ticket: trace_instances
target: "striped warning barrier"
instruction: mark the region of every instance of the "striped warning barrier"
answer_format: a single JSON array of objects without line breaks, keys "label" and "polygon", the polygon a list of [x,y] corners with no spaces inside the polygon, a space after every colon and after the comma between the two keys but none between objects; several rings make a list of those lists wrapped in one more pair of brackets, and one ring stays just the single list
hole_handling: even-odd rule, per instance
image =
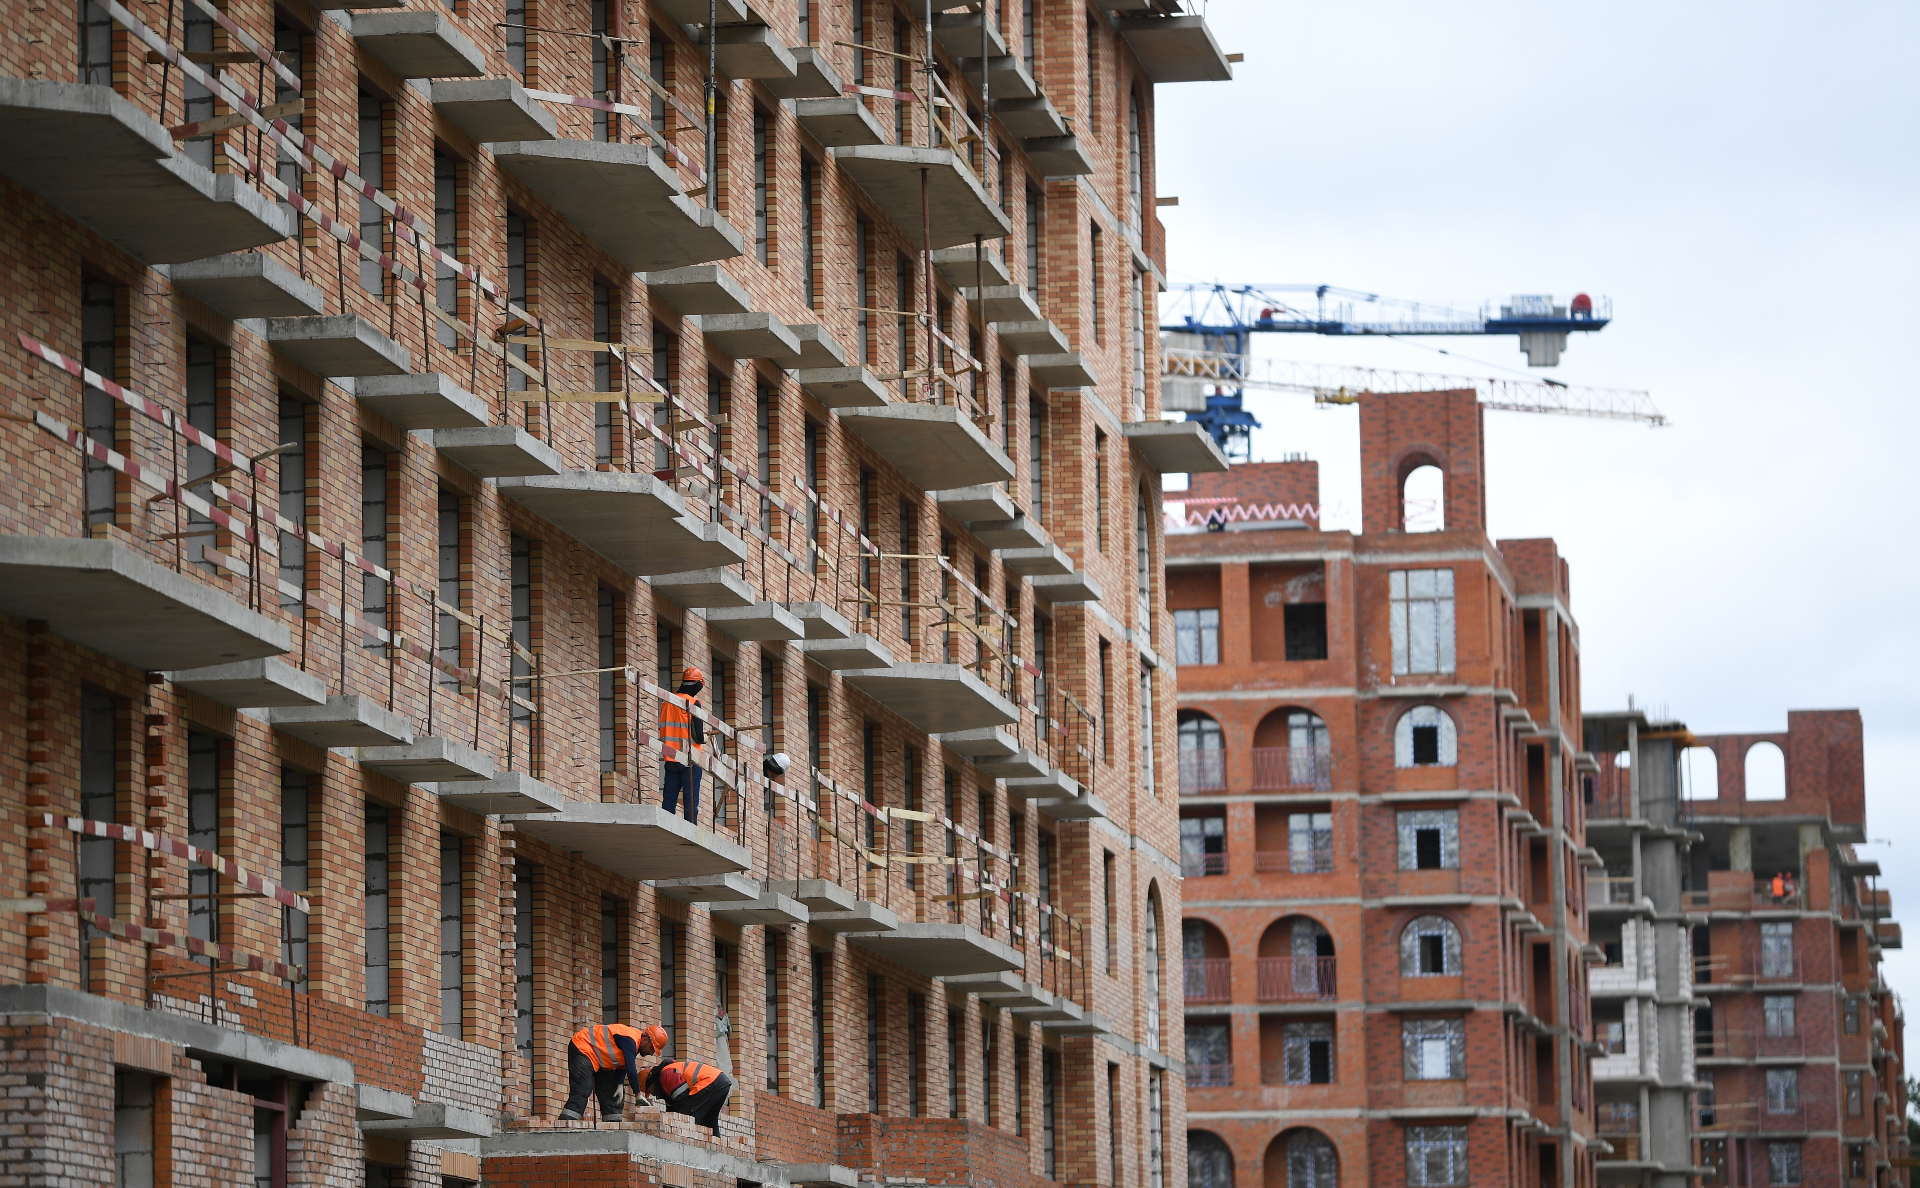
[{"label": "striped warning barrier", "polygon": [[37,824],[88,836],[132,843],[150,851],[184,859],[212,869],[224,878],[296,910],[309,913],[312,907],[307,899],[219,854],[167,836],[129,825],[42,813]]}]

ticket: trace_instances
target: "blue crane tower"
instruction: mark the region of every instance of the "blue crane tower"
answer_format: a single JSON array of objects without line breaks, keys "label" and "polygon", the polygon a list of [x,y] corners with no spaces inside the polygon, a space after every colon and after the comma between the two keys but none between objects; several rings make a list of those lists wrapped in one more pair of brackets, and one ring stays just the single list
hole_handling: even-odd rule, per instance
[{"label": "blue crane tower", "polygon": [[1253,333],[1289,333],[1334,336],[1517,336],[1531,367],[1555,367],[1571,333],[1592,333],[1605,327],[1611,319],[1610,302],[1580,293],[1563,305],[1546,295],[1516,295],[1495,309],[1490,302],[1473,307],[1405,301],[1327,285],[1235,285],[1218,283],[1173,285],[1161,316],[1163,343],[1218,360],[1205,377],[1212,387],[1200,407],[1197,391],[1175,401],[1189,420],[1203,424],[1227,457],[1242,461],[1249,456],[1251,430],[1260,424],[1244,406],[1245,387],[1239,384]]}]

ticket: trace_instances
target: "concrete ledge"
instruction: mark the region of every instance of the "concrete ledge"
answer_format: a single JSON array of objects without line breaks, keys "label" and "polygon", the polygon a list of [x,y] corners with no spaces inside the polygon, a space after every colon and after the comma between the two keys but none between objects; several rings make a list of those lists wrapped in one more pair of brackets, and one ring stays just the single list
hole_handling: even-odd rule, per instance
[{"label": "concrete ledge", "polygon": [[555,449],[518,426],[510,425],[484,425],[477,427],[436,429],[433,436],[434,449],[480,478],[515,479],[564,474],[564,461]]},{"label": "concrete ledge", "polygon": [[357,1093],[357,1104],[356,1115],[358,1122],[409,1119],[416,1108],[415,1100],[407,1095],[361,1083],[355,1086]]},{"label": "concrete ledge", "polygon": [[765,889],[793,899],[812,912],[840,912],[854,910],[858,900],[854,892],[827,879],[769,881],[763,884]]},{"label": "concrete ledge", "polygon": [[1032,577],[1031,584],[1036,596],[1051,605],[1068,605],[1102,601],[1103,594],[1098,585],[1085,573],[1076,572],[1065,575],[1047,575]]},{"label": "concrete ledge", "polygon": [[938,491],[935,496],[939,508],[961,523],[970,525],[977,521],[988,522],[1010,519],[1019,513],[1007,492],[999,484],[983,484],[975,486]]},{"label": "concrete ledge", "polygon": [[1155,84],[1202,81],[1231,81],[1232,69],[1201,16],[1123,18],[1117,22],[1117,28],[1133,50],[1145,71]]},{"label": "concrete ledge", "polygon": [[654,889],[661,895],[686,903],[741,903],[754,901],[762,894],[762,884],[743,873],[729,872],[724,874],[686,878],[658,880],[653,883]]},{"label": "concrete ledge", "polygon": [[670,879],[745,871],[751,866],[751,855],[745,848],[706,829],[691,824],[657,806],[567,800],[563,812],[549,815],[510,815],[503,817],[517,832],[573,853],[622,877],[647,880]]},{"label": "concrete ledge", "polygon": [[793,1188],[854,1188],[860,1181],[859,1173],[853,1168],[832,1164],[785,1164],[788,1184]]},{"label": "concrete ledge", "polygon": [[1107,818],[1109,814],[1103,802],[1089,792],[1083,790],[1077,797],[1056,799],[1040,799],[1032,801],[1033,807],[1042,814],[1056,820],[1073,821]]},{"label": "concrete ledge", "polygon": [[[977,61],[980,56],[983,39],[983,17],[979,12],[969,13],[937,13],[933,18],[933,33],[938,43],[956,58],[971,58]],[[1007,44],[1000,32],[991,22],[987,22],[984,35],[986,54],[989,58],[1008,54]]]},{"label": "concrete ledge", "polygon": [[[842,147],[831,150],[838,168],[861,189],[914,247],[938,248],[971,242],[976,234],[994,240],[1011,234],[1011,222],[978,181],[951,150],[881,144]],[[929,230],[930,240],[922,246],[923,223]],[[927,199],[926,216],[922,211],[923,183]]]},{"label": "concrete ledge", "polygon": [[1043,777],[1051,770],[1051,766],[1041,754],[1023,746],[1017,746],[1013,752],[1002,757],[984,758],[975,761],[975,765],[982,773],[997,779],[1011,780]]},{"label": "concrete ledge", "polygon": [[1070,352],[1030,355],[1027,359],[1029,372],[1035,384],[1051,388],[1073,388],[1097,385],[1097,377],[1086,365],[1080,353]]},{"label": "concrete ledge", "polygon": [[787,326],[800,346],[797,355],[773,361],[784,367],[812,370],[845,367],[847,362],[845,352],[824,326],[813,322]]},{"label": "concrete ledge", "polygon": [[[947,281],[957,287],[977,285],[981,280],[981,269],[977,267],[975,248],[971,243],[936,250],[929,254],[933,264]],[[1011,284],[1011,277],[1000,251],[996,246],[985,246],[981,254],[984,267],[984,280],[989,287]]]},{"label": "concrete ledge", "polygon": [[782,360],[796,358],[800,352],[799,340],[779,319],[766,312],[749,311],[741,313],[700,316],[697,325],[706,343],[731,359],[763,359]]},{"label": "concrete ledge", "polygon": [[663,270],[734,257],[743,253],[741,234],[711,210],[693,207],[683,195],[675,171],[647,144],[566,140],[501,142],[490,146],[494,159],[615,261],[629,271]]},{"label": "concrete ledge", "polygon": [[752,303],[748,293],[723,269],[712,263],[644,273],[640,278],[648,287],[649,295],[658,297],[679,314],[704,316],[748,312]]},{"label": "concrete ledge", "polygon": [[969,285],[960,288],[960,294],[969,304],[980,310],[988,323],[1025,322],[1045,319],[1045,315],[1037,304],[1032,294],[1022,285],[1006,283],[979,289]]},{"label": "concrete ledge", "polygon": [[296,271],[263,252],[238,252],[175,264],[168,269],[168,277],[176,288],[235,320],[316,315],[324,310],[324,297],[319,287],[301,278]]},{"label": "concrete ledge", "polygon": [[840,412],[840,420],[909,481],[926,491],[939,491],[1013,479],[1015,470],[1007,456],[955,407],[925,404],[901,404],[880,408],[845,409]]},{"label": "concrete ledge", "polygon": [[357,314],[272,318],[266,324],[266,339],[275,351],[317,375],[328,378],[398,375],[410,372],[410,353]]},{"label": "concrete ledge", "polygon": [[800,641],[796,646],[809,659],[825,668],[835,671],[860,670],[876,671],[894,663],[892,653],[868,634],[855,634],[839,639],[830,638]]},{"label": "concrete ledge", "polygon": [[291,629],[251,610],[213,586],[161,567],[116,541],[58,537],[0,536],[0,612],[22,619],[43,620],[58,635],[143,672],[191,669],[283,654],[291,649]]},{"label": "concrete ledge", "polygon": [[1012,735],[999,726],[943,733],[933,736],[937,741],[957,754],[977,759],[1010,756],[1019,752],[1019,744]]},{"label": "concrete ledge", "polygon": [[740,641],[792,641],[804,638],[805,630],[799,619],[779,603],[761,602],[746,606],[710,608],[701,612],[711,628]]},{"label": "concrete ledge", "polygon": [[1036,95],[1029,98],[995,99],[993,105],[995,115],[1011,135],[1024,138],[1066,135],[1067,124],[1046,95]]},{"label": "concrete ledge", "polygon": [[554,477],[504,478],[498,484],[501,494],[543,518],[630,574],[647,577],[723,567],[747,560],[748,548],[738,537],[718,524],[687,517],[684,502],[671,488],[649,474],[622,472],[568,472]]},{"label": "concrete ledge", "polygon": [[1046,775],[1039,777],[1008,779],[1004,781],[1010,798],[1026,800],[1056,800],[1076,798],[1082,793],[1080,784],[1056,768],[1050,768]]},{"label": "concrete ledge", "polygon": [[1019,997],[1025,993],[1026,982],[1014,971],[994,971],[988,973],[952,976],[942,980],[946,989],[988,1000]]},{"label": "concrete ledge", "polygon": [[353,388],[356,401],[404,430],[477,428],[489,425],[488,405],[441,373],[416,373],[399,375],[368,377],[356,381]]},{"label": "concrete ledge", "polygon": [[968,528],[980,543],[995,551],[1048,549],[1052,547],[1051,538],[1040,524],[1023,513],[1019,513],[1009,520],[974,522]]},{"label": "concrete ledge", "polygon": [[327,696],[324,680],[276,658],[263,658],[203,668],[177,671],[167,674],[170,682],[215,702],[235,708],[245,708],[325,704]]},{"label": "concrete ledge", "polygon": [[782,79],[774,78],[761,81],[775,97],[782,99],[829,98],[842,96],[842,80],[820,52],[805,46],[795,46],[788,49],[796,68],[792,78]]},{"label": "concrete ledge", "polygon": [[883,407],[891,403],[886,388],[869,370],[863,367],[802,368],[793,374],[805,390],[830,409]]},{"label": "concrete ledge", "polygon": [[820,602],[786,603],[786,608],[801,624],[804,638],[808,640],[845,640],[851,636],[851,624],[836,608]]},{"label": "concrete ledge", "polygon": [[[1039,89],[1020,56],[1009,54],[989,56],[987,60],[988,81],[991,95],[998,99],[1023,99],[1032,98],[1039,94]],[[981,72],[980,58],[973,56],[960,61],[961,74],[970,81],[978,80]]]},{"label": "concrete ledge", "polygon": [[507,771],[485,781],[465,781],[441,784],[423,785],[423,789],[455,807],[485,815],[550,813],[563,811],[565,800],[561,792],[519,771]]},{"label": "concrete ledge", "polygon": [[556,138],[558,134],[556,118],[546,106],[530,98],[517,80],[509,77],[492,77],[483,79],[434,81],[429,93],[434,107],[450,121],[478,142],[531,141]]},{"label": "concrete ledge", "polygon": [[834,912],[813,911],[810,922],[813,927],[835,934],[879,934],[892,932],[900,927],[899,917],[887,908],[871,901],[859,901],[850,910]]},{"label": "concrete ledge", "polygon": [[1225,473],[1229,462],[1200,422],[1188,421],[1174,422],[1146,421],[1123,425],[1123,434],[1149,464],[1162,473]]},{"label": "concrete ledge", "polygon": [[743,0],[717,0],[717,15],[710,14],[708,0],[654,0],[652,7],[679,25],[705,25],[711,17],[721,25],[744,23],[754,19]]},{"label": "concrete ledge", "polygon": [[825,148],[836,148],[880,145],[886,142],[887,134],[876,118],[857,97],[841,97],[800,99],[795,102],[795,115],[802,128]]},{"label": "concrete ledge", "polygon": [[1054,1020],[1041,1020],[1041,1030],[1065,1036],[1101,1035],[1113,1032],[1113,1023],[1104,1016],[1086,1010],[1078,1005],[1067,1000],[1062,1000],[1063,1005],[1073,1007],[1069,1018]]},{"label": "concrete ledge", "polygon": [[353,17],[351,30],[355,43],[402,78],[480,77],[486,74],[485,58],[476,46],[441,12],[431,9],[412,9],[386,12],[360,13]]},{"label": "concrete ledge", "polygon": [[936,977],[991,972],[1024,968],[1024,958],[1018,951],[1000,941],[986,937],[969,925],[950,923],[913,923],[902,925],[892,933],[856,935],[853,942],[877,954],[924,975]]},{"label": "concrete ledge", "polygon": [[990,325],[1001,346],[1021,357],[1044,357],[1048,355],[1067,352],[1070,348],[1069,340],[1050,320],[1040,320],[997,322]]},{"label": "concrete ledge", "polygon": [[738,573],[726,568],[711,568],[680,573],[659,575],[650,579],[650,584],[655,591],[679,605],[690,608],[740,609],[754,605],[754,594]]},{"label": "concrete ledge", "polygon": [[[596,1157],[596,1166],[609,1157],[656,1162],[737,1182],[759,1184],[766,1188],[790,1188],[786,1164],[757,1162],[715,1146],[683,1142],[635,1129],[544,1128],[501,1132],[480,1141],[481,1158],[525,1158],[560,1161]],[[550,1170],[563,1176],[567,1163],[560,1162]]]},{"label": "concrete ledge", "polygon": [[990,688],[972,672],[959,664],[923,663],[898,663],[886,668],[843,672],[843,679],[918,728],[930,734],[1012,724],[1019,720],[1018,708]]},{"label": "concrete ledge", "polygon": [[370,1136],[408,1140],[436,1140],[486,1138],[493,1134],[492,1120],[484,1112],[444,1103],[419,1103],[409,1118],[404,1119],[367,1121],[360,1123],[360,1131]]},{"label": "concrete ledge", "polygon": [[1081,146],[1077,137],[1070,134],[1027,138],[1023,146],[1029,161],[1046,178],[1082,176],[1093,174],[1093,162]]},{"label": "concrete ledge", "polygon": [[998,554],[1005,568],[1011,572],[1028,577],[1072,574],[1075,570],[1072,560],[1057,546],[1049,544],[1034,548],[1000,549]]},{"label": "concrete ledge", "polygon": [[713,51],[718,71],[734,80],[791,80],[796,76],[797,68],[793,55],[768,26],[762,25],[737,25],[717,29],[714,39]]},{"label": "concrete ledge", "polygon": [[808,923],[810,911],[790,897],[767,890],[759,898],[744,903],[719,905],[711,909],[713,917],[743,926],[752,925],[778,927]]},{"label": "concrete ledge", "polygon": [[264,718],[274,729],[324,748],[398,746],[412,743],[414,736],[410,724],[403,717],[360,695],[334,695],[321,706],[274,707],[266,710]]},{"label": "concrete ledge", "polygon": [[495,765],[492,759],[448,738],[427,736],[403,746],[357,747],[355,758],[364,766],[403,784],[481,782],[491,780],[495,774]]},{"label": "concrete ledge", "polygon": [[13,984],[0,986],[0,1016],[50,1016],[183,1047],[196,1059],[214,1058],[302,1079],[354,1085],[354,1067],[346,1060],[166,1012],[99,997],[63,987]]},{"label": "concrete ledge", "polygon": [[1054,996],[1021,976],[1018,970],[1005,975],[1017,981],[1017,989],[1008,993],[996,993],[991,1000],[994,1005],[1010,1011],[1048,1007],[1055,1002]]}]

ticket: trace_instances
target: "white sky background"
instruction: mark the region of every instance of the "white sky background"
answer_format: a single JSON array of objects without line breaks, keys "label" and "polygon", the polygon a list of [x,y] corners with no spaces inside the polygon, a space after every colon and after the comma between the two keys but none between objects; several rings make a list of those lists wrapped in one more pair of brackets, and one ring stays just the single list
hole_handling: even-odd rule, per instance
[{"label": "white sky background", "polygon": [[[1211,0],[1207,18],[1224,51],[1245,53],[1234,82],[1158,87],[1158,192],[1181,200],[1164,210],[1171,281],[1326,283],[1413,299],[1501,299],[1514,293],[1610,295],[1616,321],[1598,335],[1575,336],[1553,377],[1567,382],[1648,389],[1673,428],[1499,412],[1487,413],[1489,526],[1494,538],[1553,536],[1572,565],[1573,610],[1581,625],[1586,707],[1664,706],[1696,731],[1783,730],[1788,708],[1859,707],[1865,718],[1870,837],[1891,842],[1861,849],[1879,861],[1916,947],[1887,955],[1892,986],[1920,995],[1920,812],[1912,792],[1920,765],[1920,571],[1910,517],[1920,433],[1911,353],[1920,289],[1915,113],[1920,112],[1920,7],[1909,4],[1619,3],[1609,5]],[[1323,501],[1358,522],[1357,413],[1314,409],[1308,396],[1253,394],[1256,460],[1303,450],[1322,464]],[[1471,375],[1497,375],[1468,359],[1526,369],[1514,338],[1421,339],[1465,359],[1398,342],[1257,334],[1256,354]]]}]

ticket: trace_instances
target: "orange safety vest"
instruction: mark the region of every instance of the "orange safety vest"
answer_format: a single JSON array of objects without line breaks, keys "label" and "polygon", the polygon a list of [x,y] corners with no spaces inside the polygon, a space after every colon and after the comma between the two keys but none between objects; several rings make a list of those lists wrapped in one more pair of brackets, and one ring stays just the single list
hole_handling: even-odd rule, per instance
[{"label": "orange safety vest", "polygon": [[668,762],[686,762],[681,756],[682,752],[690,749],[690,726],[692,717],[688,707],[697,707],[700,700],[696,697],[689,698],[685,695],[675,694],[676,700],[663,700],[659,718],[659,730],[662,747],[662,758]]},{"label": "orange safety vest", "polygon": [[[711,1085],[721,1074],[719,1068],[692,1061],[683,1061],[666,1064],[662,1070],[662,1088],[667,1090],[665,1083],[665,1074],[667,1070],[676,1070],[681,1077],[684,1085],[689,1093],[698,1093]],[[669,1096],[673,1090],[667,1089]]]},{"label": "orange safety vest", "polygon": [[632,1039],[636,1046],[636,1062],[643,1053],[646,1037],[644,1031],[620,1024],[603,1024],[582,1029],[573,1036],[573,1045],[585,1054],[596,1071],[625,1069],[623,1055],[615,1041],[616,1035]]}]

